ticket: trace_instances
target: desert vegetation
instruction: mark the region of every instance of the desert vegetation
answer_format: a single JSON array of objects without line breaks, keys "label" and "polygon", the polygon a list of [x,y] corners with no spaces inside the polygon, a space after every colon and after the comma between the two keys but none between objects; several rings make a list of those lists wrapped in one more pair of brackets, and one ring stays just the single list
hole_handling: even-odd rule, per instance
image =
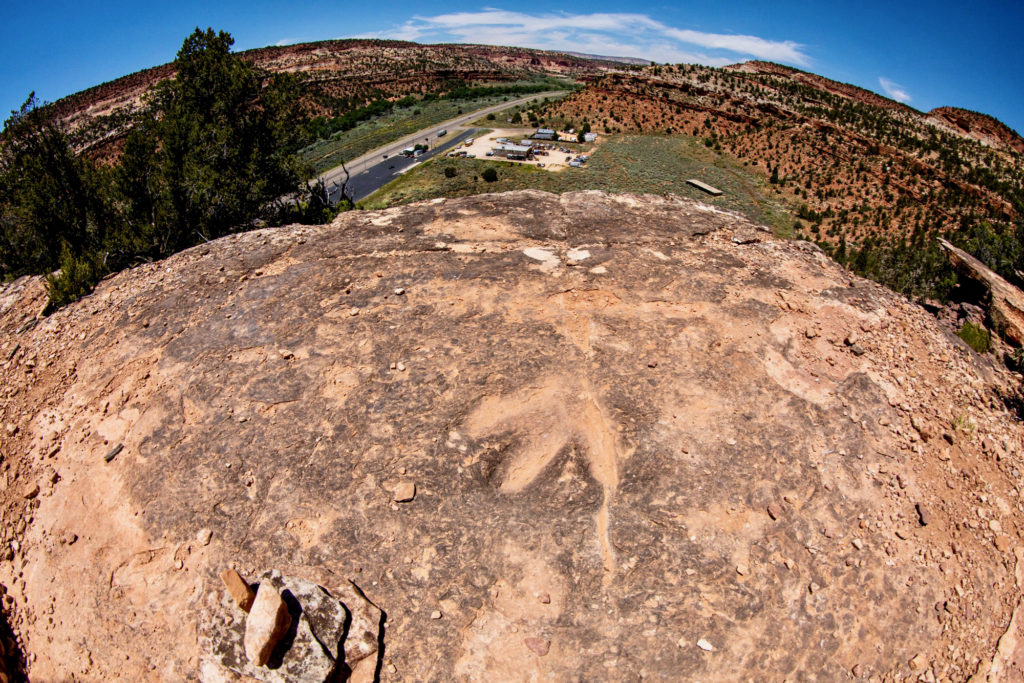
[{"label": "desert vegetation", "polygon": [[1024,166],[1021,159],[1024,139],[990,117],[948,108],[926,114],[860,89],[778,65],[752,63],[721,69],[687,65],[652,66],[635,73],[605,75],[585,89],[537,111],[534,119],[545,124],[585,123],[608,135],[623,131],[700,137],[708,148],[728,154],[769,181],[775,194],[789,205],[796,218],[795,233],[818,243],[841,263],[910,296],[946,299],[956,280],[933,238],[940,235],[980,258],[1001,275],[1020,284],[1019,272],[1024,270]]},{"label": "desert vegetation", "polygon": [[[683,64],[638,67],[528,50],[474,46],[432,46],[373,40],[323,42],[229,54],[241,85],[174,110],[174,87],[191,77],[182,60],[103,85],[40,109],[31,101],[9,121],[4,135],[6,182],[0,269],[5,277],[57,268],[83,274],[84,282],[139,258],[152,258],[231,230],[298,217],[311,221],[330,214],[317,189],[303,186],[302,179],[416,130],[480,106],[544,90],[570,89],[570,96],[557,101],[541,98],[493,117],[520,125],[594,131],[616,140],[582,172],[539,174],[486,161],[436,162],[406,175],[364,204],[372,207],[432,196],[529,187],[562,191],[587,187],[616,191],[694,194],[683,182],[689,173],[730,189],[719,200],[784,234],[815,241],[840,263],[913,298],[947,300],[954,295],[958,279],[934,240],[940,235],[974,255],[1011,282],[1024,285],[1024,139],[989,116],[947,107],[924,113],[867,91],[779,65],[755,62],[719,69]],[[175,117],[233,101],[256,128],[206,128],[207,140],[229,141],[230,155],[175,155]],[[278,198],[297,194],[303,200],[284,211]],[[16,189],[11,180],[21,174],[41,180]],[[39,227],[44,217],[52,232],[87,236],[57,239]],[[68,259],[87,253],[102,254],[71,267]],[[498,178],[481,183],[481,172],[493,166]],[[14,159],[48,159],[46,168]],[[242,139],[261,126],[256,145]],[[197,170],[191,180],[172,168]],[[189,191],[171,191],[179,183],[191,184]]]},{"label": "desert vegetation", "polygon": [[[349,205],[331,206],[323,187],[306,180],[374,147],[472,108],[544,90],[572,88],[559,69],[570,75],[584,60],[548,64],[549,76],[514,50],[428,49],[421,46],[374,41],[342,41],[232,54],[230,34],[198,29],[187,38],[173,63],[114,81],[47,106],[31,97],[7,121],[0,139],[0,278],[9,279],[28,274],[48,274],[51,308],[85,295],[104,275],[134,264],[161,258],[184,248],[242,229],[297,221],[320,224]],[[329,69],[321,68],[324,48],[336,57]],[[100,113],[84,116],[82,107],[93,107]],[[509,61],[496,63],[494,53]]]},{"label": "desert vegetation", "polygon": [[[621,135],[606,141],[594,150],[586,168],[572,168],[553,173],[530,165],[482,159],[437,159],[415,168],[358,204],[361,208],[374,209],[439,197],[451,197],[525,189],[537,189],[556,193],[597,189],[612,192],[630,192],[664,196],[677,195],[700,200],[724,209],[738,212],[756,222],[771,225],[777,234],[791,236],[793,222],[785,204],[776,197],[765,180],[732,159],[708,149],[697,138],[677,136]],[[685,179],[699,175],[726,192],[721,197],[711,197],[687,184]],[[493,168],[496,178],[487,182],[484,174]]]},{"label": "desert vegetation", "polygon": [[[54,273],[49,276],[51,306],[58,306],[85,294],[104,274],[141,261],[156,259],[192,245],[257,224],[296,220],[323,221],[332,211],[316,190],[303,184],[308,175],[293,153],[300,139],[294,125],[297,79],[287,75],[270,75],[230,53],[231,35],[197,30],[186,39],[174,62],[176,77],[160,82],[133,116],[133,125],[115,164],[101,164],[74,152],[71,135],[32,96],[5,124],[0,152],[0,273],[5,278],[34,273]],[[300,201],[282,201],[287,195]]]}]

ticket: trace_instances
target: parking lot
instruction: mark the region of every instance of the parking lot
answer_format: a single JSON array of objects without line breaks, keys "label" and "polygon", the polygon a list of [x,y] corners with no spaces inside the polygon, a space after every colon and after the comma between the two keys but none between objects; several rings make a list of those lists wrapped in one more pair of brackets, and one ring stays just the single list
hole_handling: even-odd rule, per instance
[{"label": "parking lot", "polygon": [[[529,160],[515,160],[497,156],[488,156],[488,152],[502,144],[498,139],[506,139],[516,144],[531,137],[537,130],[530,128],[503,128],[474,138],[471,145],[460,145],[457,150],[448,151],[449,156],[454,152],[465,152],[466,158],[491,159],[534,166],[553,172],[564,171],[579,155],[589,156],[599,143],[586,143],[531,140],[537,147],[534,158]],[[585,162],[580,162],[581,167],[585,167]]]}]

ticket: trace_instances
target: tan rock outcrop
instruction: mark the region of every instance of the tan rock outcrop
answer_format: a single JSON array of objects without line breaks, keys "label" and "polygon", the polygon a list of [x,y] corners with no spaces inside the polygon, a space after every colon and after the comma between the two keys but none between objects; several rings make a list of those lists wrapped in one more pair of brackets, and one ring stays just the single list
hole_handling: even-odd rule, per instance
[{"label": "tan rock outcrop", "polygon": [[964,275],[984,285],[989,292],[988,312],[996,332],[1007,341],[1018,347],[1024,345],[1024,292],[1008,282],[971,255],[940,238],[939,243],[948,254],[953,265]]},{"label": "tan rock outcrop", "polygon": [[[336,638],[298,611],[293,642],[315,644],[364,680],[562,680],[860,678],[963,680],[988,669],[1019,603],[1014,551],[1020,544],[1023,429],[999,398],[1014,378],[968,350],[920,307],[833,264],[812,244],[779,240],[731,213],[673,198],[522,192],[431,202],[378,212],[349,212],[328,226],[294,226],[234,235],[106,279],[92,295],[40,321],[41,290],[24,281],[0,291],[0,449],[5,455],[0,575],[11,623],[33,680],[218,680],[246,667],[213,653],[217,634],[238,633],[244,615],[226,595],[219,574],[228,565],[254,581],[270,568],[312,583],[352,612],[350,632]],[[47,480],[48,465],[61,477],[29,500],[24,485]],[[412,501],[396,503],[394,483],[416,482]],[[356,617],[357,585],[377,608]],[[103,457],[117,443],[125,447],[109,464]],[[210,529],[214,543],[197,541],[198,529]]]}]

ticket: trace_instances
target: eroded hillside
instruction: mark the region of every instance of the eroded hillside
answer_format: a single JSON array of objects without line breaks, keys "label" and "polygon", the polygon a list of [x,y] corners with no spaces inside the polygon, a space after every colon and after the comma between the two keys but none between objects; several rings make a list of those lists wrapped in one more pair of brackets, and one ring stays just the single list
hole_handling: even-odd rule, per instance
[{"label": "eroded hillside", "polygon": [[[450,84],[509,82],[541,76],[594,77],[607,71],[627,68],[622,63],[579,57],[562,53],[511,47],[464,45],[428,45],[399,41],[352,39],[260,48],[241,52],[242,58],[271,73],[293,73],[301,77],[303,102],[308,116],[333,115],[381,97],[399,97],[433,92]],[[138,72],[66,97],[52,105],[53,113],[75,132],[81,145],[97,155],[107,146],[116,145],[131,122],[131,114],[141,106],[146,95],[158,82],[174,76],[173,64],[166,64]]]},{"label": "eroded hillside", "polygon": [[838,260],[910,295],[947,297],[950,283],[941,281],[942,256],[932,237],[945,235],[1016,283],[1024,258],[1019,245],[1024,207],[1024,139],[991,117],[952,108],[941,108],[927,114],[859,88],[779,65],[752,62],[724,69],[682,65],[648,67],[641,72],[604,75],[587,88],[543,110],[547,119],[586,122],[601,132],[635,131],[703,137],[706,144],[758,169],[794,207],[798,234],[827,245]]},{"label": "eroded hillside", "polygon": [[30,278],[5,286],[0,299],[3,469],[4,606],[33,679],[233,679],[208,644],[244,615],[225,600],[219,573],[230,565],[253,582],[269,569],[308,579],[343,597],[356,585],[385,615],[376,655],[355,666],[357,678],[495,680],[779,679],[812,672],[828,680],[1007,676],[1020,635],[1017,582],[1024,433],[1000,400],[1012,378],[967,348],[921,309],[874,283],[852,277],[809,243],[781,241],[740,217],[695,202],[625,195],[521,192],[423,203],[381,212],[349,212],[327,226],[296,226],[229,236],[105,280],[92,295],[42,320],[43,286]]}]

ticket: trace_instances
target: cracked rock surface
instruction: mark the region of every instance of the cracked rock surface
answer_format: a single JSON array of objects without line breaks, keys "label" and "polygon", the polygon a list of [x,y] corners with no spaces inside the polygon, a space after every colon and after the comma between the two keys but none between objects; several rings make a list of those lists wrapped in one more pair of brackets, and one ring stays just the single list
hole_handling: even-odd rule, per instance
[{"label": "cracked rock surface", "polygon": [[780,241],[740,217],[684,200],[585,193],[518,192],[423,203],[377,213],[350,212],[327,226],[296,226],[234,235],[107,279],[91,296],[45,319],[35,318],[45,301],[39,280],[20,280],[0,290],[4,545],[12,557],[0,567],[10,621],[34,679],[182,679],[198,676],[209,656],[204,607],[227,599],[218,575],[232,562],[250,579],[269,569],[306,578],[339,599],[352,580],[385,615],[382,654],[367,626],[355,669],[389,680],[601,680],[678,679],[931,677],[1012,676],[1018,639],[1016,560],[1020,524],[1021,428],[998,398],[1013,379],[939,326],[924,310],[873,283],[855,278],[806,243]]}]

